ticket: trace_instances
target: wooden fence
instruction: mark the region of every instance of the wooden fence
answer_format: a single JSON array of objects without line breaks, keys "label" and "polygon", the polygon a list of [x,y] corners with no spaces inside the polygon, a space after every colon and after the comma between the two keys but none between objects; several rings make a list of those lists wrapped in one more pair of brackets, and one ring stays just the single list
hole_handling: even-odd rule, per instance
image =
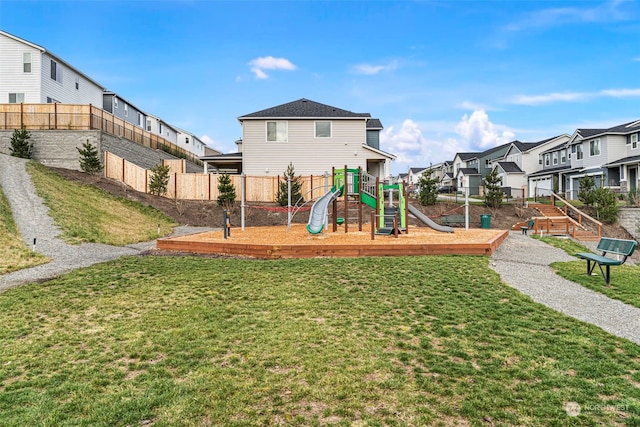
[{"label": "wooden fence", "polygon": [[90,104],[67,104],[51,103],[49,104],[0,104],[0,129],[20,129],[22,125],[28,130],[99,130],[126,139],[153,149],[161,149],[178,157],[182,157],[197,164],[203,164],[194,154],[159,136],[145,130]]},{"label": "wooden fence", "polygon": [[[180,200],[217,200],[219,194],[218,185],[219,174],[192,173],[186,173],[184,160],[164,160],[164,164],[170,166],[170,176],[165,197]],[[137,191],[144,192],[149,192],[148,187],[151,175],[151,171],[138,166],[109,152],[105,152],[104,165],[104,176],[118,180]],[[280,182],[284,182],[284,178],[280,176],[245,176],[245,201],[253,203],[275,203]],[[304,176],[300,178],[302,183],[301,192],[305,200],[311,200],[316,199],[326,193],[324,176]],[[229,175],[236,190],[237,200],[241,201],[242,175]],[[330,176],[327,181],[327,185],[332,185]]]}]

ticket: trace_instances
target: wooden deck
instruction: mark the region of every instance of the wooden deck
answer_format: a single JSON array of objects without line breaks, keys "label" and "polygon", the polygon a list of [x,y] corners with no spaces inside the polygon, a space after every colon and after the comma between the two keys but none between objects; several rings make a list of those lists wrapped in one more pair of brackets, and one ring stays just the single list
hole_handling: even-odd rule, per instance
[{"label": "wooden deck", "polygon": [[508,230],[478,229],[456,229],[454,233],[441,233],[425,228],[411,228],[409,234],[402,234],[397,238],[390,236],[376,236],[372,241],[369,232],[328,232],[318,235],[309,235],[304,226],[297,224],[287,231],[286,227],[247,227],[244,232],[239,229],[232,229],[230,237],[225,240],[222,231],[207,232],[185,236],[160,239],[156,242],[158,250],[188,253],[240,256],[262,259],[332,257],[397,256],[415,256],[453,254],[489,256],[496,250],[508,235]]}]

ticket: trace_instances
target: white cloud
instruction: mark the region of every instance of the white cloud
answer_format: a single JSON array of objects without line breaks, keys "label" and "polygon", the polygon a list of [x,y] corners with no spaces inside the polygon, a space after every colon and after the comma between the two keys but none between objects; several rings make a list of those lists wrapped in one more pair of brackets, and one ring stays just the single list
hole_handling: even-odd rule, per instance
[{"label": "white cloud", "polygon": [[463,143],[473,151],[478,150],[483,150],[512,141],[516,135],[513,132],[507,129],[501,131],[490,121],[488,116],[484,110],[476,110],[469,116],[465,114],[454,130],[463,138]]},{"label": "white cloud", "polygon": [[265,57],[260,57],[252,60],[248,63],[251,67],[251,70],[255,75],[257,79],[266,79],[270,76],[263,70],[288,70],[290,71],[298,69],[292,62],[285,58],[276,58],[272,56],[267,56]]},{"label": "white cloud", "polygon": [[233,152],[237,151],[237,147],[232,143],[233,147],[213,139],[207,135],[202,135],[199,139],[207,146],[223,153]]},{"label": "white cloud", "polygon": [[622,97],[635,97],[640,96],[640,89],[612,89],[600,91],[602,95],[607,96],[619,98]]},{"label": "white cloud", "polygon": [[394,60],[386,64],[377,65],[367,64],[359,64],[352,67],[352,72],[356,74],[371,75],[375,75],[381,72],[386,71],[392,71],[398,68],[398,61]]},{"label": "white cloud", "polygon": [[513,98],[511,102],[514,104],[523,105],[538,105],[560,101],[564,102],[577,101],[589,98],[593,95],[592,94],[586,93],[574,93],[567,92],[563,93],[554,93],[539,95],[519,95]]},{"label": "white cloud", "polygon": [[445,142],[430,139],[425,137],[422,130],[419,125],[410,119],[406,119],[402,124],[400,128],[396,130],[393,126],[385,129],[380,136],[381,148],[384,150],[393,154],[397,157],[393,164],[394,175],[400,172],[406,172],[411,167],[426,167],[432,164],[438,163],[444,160],[452,160],[458,149],[458,142],[454,139],[446,139]]}]

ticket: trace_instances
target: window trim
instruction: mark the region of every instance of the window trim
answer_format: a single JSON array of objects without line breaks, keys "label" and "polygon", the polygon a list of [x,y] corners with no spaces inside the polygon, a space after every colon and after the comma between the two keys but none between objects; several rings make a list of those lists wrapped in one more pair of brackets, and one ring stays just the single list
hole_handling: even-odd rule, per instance
[{"label": "window trim", "polygon": [[52,59],[51,60],[50,75],[51,79],[61,84],[62,84],[62,66]]},{"label": "window trim", "polygon": [[[8,103],[13,104],[17,104],[24,103],[24,93],[9,93],[8,96]],[[14,102],[11,102],[12,94],[14,98]],[[17,99],[21,98],[21,100],[20,101]]]},{"label": "window trim", "polygon": [[[288,142],[288,121],[284,120],[270,120],[265,122],[265,142]],[[275,139],[269,139],[269,123],[274,123],[276,127],[275,130]],[[278,124],[284,125],[285,129],[284,130],[284,139],[282,140],[278,139],[279,132],[278,131]]]},{"label": "window trim", "polygon": [[552,155],[552,164],[555,165],[553,166],[558,165],[559,161],[559,153],[557,152],[553,152]]},{"label": "window trim", "polygon": [[128,117],[128,106],[125,102],[124,104],[124,116],[127,117]]},{"label": "window trim", "polygon": [[32,71],[32,57],[31,52],[23,52],[23,73],[28,73],[29,75]]},{"label": "window trim", "polygon": [[544,155],[544,166],[550,166],[551,162],[551,157],[549,153],[548,153]]},{"label": "window trim", "polygon": [[574,147],[576,147],[576,160],[583,160],[584,156],[584,153],[582,148],[582,144],[578,144]]},{"label": "window trim", "polygon": [[[632,134],[630,139],[631,149],[636,149],[638,146],[638,134],[636,133],[637,134]],[[634,139],[635,136],[635,141]]]},{"label": "window trim", "polygon": [[[332,138],[332,121],[321,120],[319,121],[315,121],[314,124],[314,137],[317,138]],[[318,124],[320,124],[321,123],[325,123],[329,125],[329,135],[327,136],[319,136],[318,133]]]},{"label": "window trim", "polygon": [[567,159],[567,151],[566,149],[562,149],[560,152],[560,163],[566,163]]},{"label": "window trim", "polygon": [[[589,156],[592,157],[600,156],[601,154],[601,146],[600,139],[589,140]],[[597,153],[595,153],[595,148],[597,148]]]}]

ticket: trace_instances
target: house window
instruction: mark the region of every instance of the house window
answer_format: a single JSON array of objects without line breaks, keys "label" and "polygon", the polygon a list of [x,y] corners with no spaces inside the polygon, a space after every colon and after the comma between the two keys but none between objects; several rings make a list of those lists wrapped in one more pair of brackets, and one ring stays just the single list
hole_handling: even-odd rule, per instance
[{"label": "house window", "polygon": [[550,164],[550,154],[545,154],[544,156],[545,166],[549,166]]},{"label": "house window", "polygon": [[152,125],[151,123],[151,119],[147,119],[146,126],[146,130],[150,132],[151,132]]},{"label": "house window", "polygon": [[137,122],[138,126],[142,127],[143,126],[143,122],[142,115],[139,113],[137,113]]},{"label": "house window", "polygon": [[128,105],[126,104],[124,104],[124,116],[127,117],[128,117]]},{"label": "house window", "polygon": [[287,142],[288,138],[288,121],[267,121],[267,142]]},{"label": "house window", "polygon": [[573,146],[575,147],[576,157],[577,160],[582,160],[583,158],[583,151],[581,143],[580,145]]},{"label": "house window", "polygon": [[566,149],[562,149],[560,153],[560,162],[562,163],[566,163],[567,157],[567,151]]},{"label": "house window", "polygon": [[332,129],[330,121],[318,121],[316,122],[315,123],[315,137],[318,138],[330,138]]},{"label": "house window", "polygon": [[26,52],[24,53],[23,54],[23,72],[26,73],[31,73],[31,53],[27,52]]},{"label": "house window", "polygon": [[76,77],[75,80],[75,86],[76,90],[79,90],[79,77]]},{"label": "house window", "polygon": [[62,83],[62,68],[59,64],[52,60],[51,61],[51,70],[50,68],[51,74],[51,79],[54,80],[59,83]]},{"label": "house window", "polygon": [[590,150],[590,156],[596,156],[600,155],[600,141],[601,140],[597,139],[589,142]]},{"label": "house window", "polygon": [[631,148],[633,149],[637,148],[638,144],[638,134],[632,134],[630,139],[631,143]]},{"label": "house window", "polygon": [[189,144],[189,139],[187,136],[185,139],[185,143],[188,144]]},{"label": "house window", "polygon": [[9,93],[9,103],[13,104],[20,103],[24,103],[24,93]]},{"label": "house window", "polygon": [[542,165],[543,163],[543,155],[541,154],[539,154],[539,158],[538,161],[539,165]]},{"label": "house window", "polygon": [[625,168],[622,164],[619,169],[620,176],[620,180],[625,180]]},{"label": "house window", "polygon": [[61,102],[57,100],[49,97],[47,97],[47,103],[59,103]]},{"label": "house window", "polygon": [[557,165],[558,163],[558,152],[554,152],[553,154],[552,152],[552,161],[553,165]]},{"label": "house window", "polygon": [[161,135],[162,135],[163,131],[163,127],[161,122],[159,122],[158,125],[158,134]]}]

